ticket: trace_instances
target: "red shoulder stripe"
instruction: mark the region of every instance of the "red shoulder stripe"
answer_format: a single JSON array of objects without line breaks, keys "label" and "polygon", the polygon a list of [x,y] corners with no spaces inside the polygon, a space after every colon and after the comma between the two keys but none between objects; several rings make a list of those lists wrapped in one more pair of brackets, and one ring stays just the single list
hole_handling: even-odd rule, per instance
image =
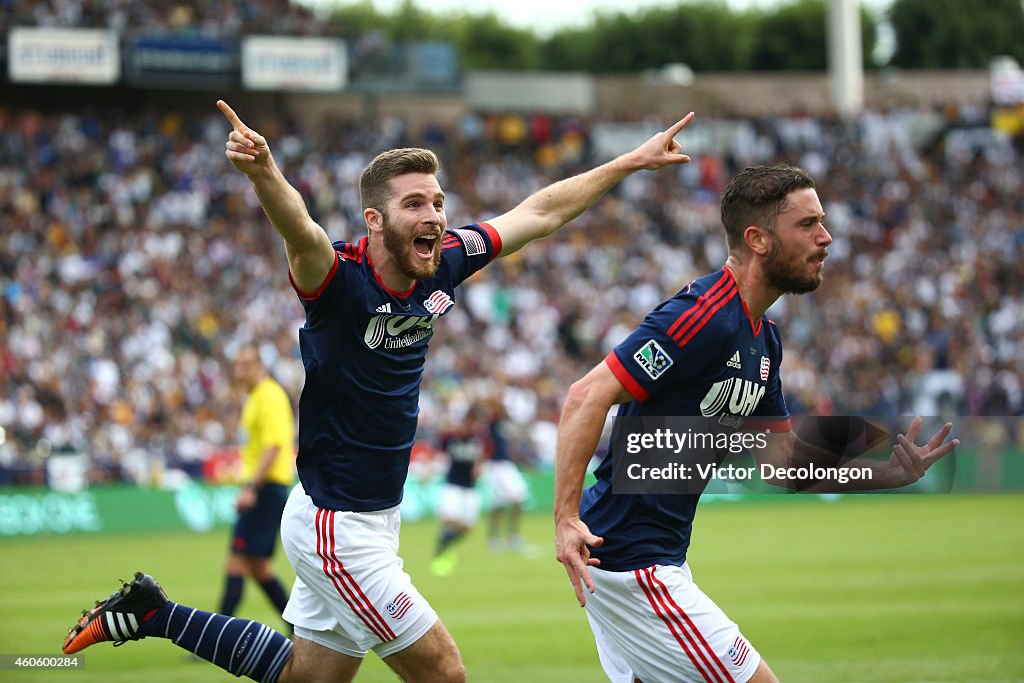
[{"label": "red shoulder stripe", "polygon": [[708,320],[707,312],[712,309],[717,310],[721,307],[721,303],[730,299],[738,291],[735,282],[730,279],[722,287],[717,289],[714,296],[709,298],[706,295],[699,300],[697,305],[688,311],[689,315],[683,325],[679,327],[673,335],[673,339],[682,346],[681,339],[692,331],[696,325],[698,331]]},{"label": "red shoulder stripe", "polygon": [[695,319],[686,328],[680,330],[675,339],[680,347],[684,346],[703,328],[716,312],[726,305],[738,292],[734,282],[732,286],[722,292],[717,302],[708,302],[707,309],[699,320]]},{"label": "red shoulder stripe", "polygon": [[729,280],[728,273],[724,273],[722,277],[704,294],[698,298],[693,307],[682,314],[680,316],[667,331],[668,336],[672,336],[680,324],[681,324],[689,317],[694,314],[695,310],[702,306],[705,301],[709,298],[713,298],[720,288],[727,285]]}]

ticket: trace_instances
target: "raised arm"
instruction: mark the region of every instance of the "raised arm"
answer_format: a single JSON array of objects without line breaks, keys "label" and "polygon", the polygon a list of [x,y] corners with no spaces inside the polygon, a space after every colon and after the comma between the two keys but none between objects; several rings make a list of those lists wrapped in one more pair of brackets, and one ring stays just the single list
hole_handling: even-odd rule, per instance
[{"label": "raised arm", "polygon": [[559,424],[556,451],[554,513],[556,532],[556,557],[565,567],[580,605],[586,605],[583,585],[592,593],[595,587],[587,567],[599,565],[599,560],[590,557],[588,546],[599,546],[604,540],[592,534],[579,517],[579,508],[586,468],[596,449],[608,411],[612,406],[633,399],[606,364],[602,362],[570,387]]},{"label": "raised arm", "polygon": [[230,106],[222,100],[217,100],[217,106],[232,125],[226,145],[226,156],[233,166],[248,177],[264,210],[285,243],[287,257],[293,281],[301,292],[314,292],[319,288],[335,263],[336,255],[327,234],[310,216],[301,195],[287,181],[273,159],[266,139],[244,124]]},{"label": "raised arm", "polygon": [[629,175],[642,169],[655,170],[667,165],[688,163],[691,157],[681,153],[681,146],[674,138],[695,116],[691,112],[667,130],[657,133],[639,147],[587,172],[557,182],[533,194],[507,213],[488,221],[500,235],[502,242],[502,256],[513,253],[529,242],[551,234],[592,206],[602,195]]}]

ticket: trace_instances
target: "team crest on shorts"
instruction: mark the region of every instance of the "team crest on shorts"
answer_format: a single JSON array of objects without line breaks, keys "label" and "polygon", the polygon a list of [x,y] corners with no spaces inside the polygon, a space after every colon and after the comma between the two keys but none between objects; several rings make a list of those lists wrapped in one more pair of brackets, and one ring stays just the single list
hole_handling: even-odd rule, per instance
[{"label": "team crest on shorts", "polygon": [[393,600],[386,605],[385,610],[392,619],[398,620],[402,618],[413,604],[412,600],[406,593],[402,592],[397,595]]},{"label": "team crest on shorts", "polygon": [[730,659],[736,667],[742,667],[749,653],[749,645],[742,637],[737,636],[727,652]]}]

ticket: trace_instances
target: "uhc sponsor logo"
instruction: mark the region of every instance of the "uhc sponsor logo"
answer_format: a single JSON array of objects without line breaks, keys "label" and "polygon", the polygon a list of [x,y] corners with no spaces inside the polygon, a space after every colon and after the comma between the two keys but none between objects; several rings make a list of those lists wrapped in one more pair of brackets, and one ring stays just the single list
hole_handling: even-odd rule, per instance
[{"label": "uhc sponsor logo", "polygon": [[700,407],[702,415],[706,417],[718,416],[723,413],[732,415],[747,416],[752,414],[765,392],[764,386],[742,378],[735,377],[717,382],[712,386],[701,402]]},{"label": "uhc sponsor logo", "polygon": [[364,334],[364,343],[373,350],[379,347],[390,350],[404,348],[433,335],[432,325],[440,314],[436,314],[428,316],[404,315],[376,315],[370,319]]},{"label": "uhc sponsor logo", "polygon": [[672,359],[664,351],[654,339],[651,339],[633,354],[633,358],[652,380],[655,380],[663,374],[673,363]]},{"label": "uhc sponsor logo", "polygon": [[385,610],[391,618],[398,620],[402,618],[412,606],[413,600],[404,592],[398,594],[393,600],[386,605]]}]

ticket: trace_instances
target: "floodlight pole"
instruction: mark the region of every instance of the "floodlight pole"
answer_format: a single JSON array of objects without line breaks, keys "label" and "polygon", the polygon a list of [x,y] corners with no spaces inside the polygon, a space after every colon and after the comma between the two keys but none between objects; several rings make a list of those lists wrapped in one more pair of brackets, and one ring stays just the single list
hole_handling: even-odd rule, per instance
[{"label": "floodlight pole", "polygon": [[860,113],[864,104],[864,82],[859,0],[828,0],[827,9],[827,26],[830,94],[834,107],[844,119],[852,119]]}]

